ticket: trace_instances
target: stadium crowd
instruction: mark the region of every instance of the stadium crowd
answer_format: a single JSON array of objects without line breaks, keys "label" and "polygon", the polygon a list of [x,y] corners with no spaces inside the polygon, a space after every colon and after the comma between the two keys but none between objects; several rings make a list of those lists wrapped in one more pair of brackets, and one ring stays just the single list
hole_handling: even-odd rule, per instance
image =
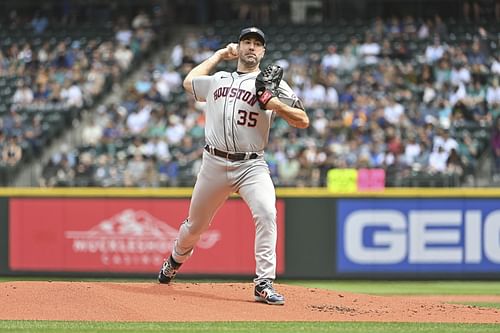
[{"label": "stadium crowd", "polygon": [[[266,155],[272,176],[278,186],[325,186],[327,171],[333,168],[384,168],[388,186],[408,186],[410,179],[422,179],[427,176],[452,177],[455,187],[474,175],[480,155],[491,150],[495,153],[496,178],[500,173],[500,121],[500,67],[498,31],[489,31],[479,23],[467,25],[473,32],[461,33],[452,29],[437,15],[433,18],[422,20],[411,17],[383,19],[378,17],[363,26],[362,32],[345,33],[343,43],[330,43],[319,51],[312,51],[296,48],[277,54],[268,49],[267,62],[274,61],[284,67],[287,80],[304,102],[311,119],[309,130],[298,130],[288,127],[279,117],[274,122]],[[150,65],[129,90],[121,103],[99,106],[96,116],[87,121],[82,132],[82,146],[56,153],[45,168],[42,181],[43,186],[93,185],[98,186],[191,186],[197,173],[204,143],[204,104],[196,102],[182,91],[181,84],[184,76],[191,68],[227,42],[213,30],[200,37],[192,33],[161,57],[161,61]],[[226,64],[226,69],[232,71],[234,64]],[[269,47],[277,36],[273,34],[270,38]]]},{"label": "stadium crowd", "polygon": [[[14,10],[8,20],[2,23],[6,37],[2,39],[0,51],[0,167],[10,169],[17,167],[30,156],[39,156],[44,146],[53,139],[54,128],[72,123],[70,118],[79,117],[79,111],[92,106],[96,100],[108,90],[112,82],[116,82],[130,69],[132,62],[147,51],[153,41],[154,35],[148,16],[143,12],[138,13],[130,22],[124,17],[119,17],[113,26],[95,28],[90,25],[73,27],[61,26],[61,22],[57,20],[52,21],[38,11],[31,16],[18,16]],[[51,120],[65,118],[67,122],[57,123]]]}]

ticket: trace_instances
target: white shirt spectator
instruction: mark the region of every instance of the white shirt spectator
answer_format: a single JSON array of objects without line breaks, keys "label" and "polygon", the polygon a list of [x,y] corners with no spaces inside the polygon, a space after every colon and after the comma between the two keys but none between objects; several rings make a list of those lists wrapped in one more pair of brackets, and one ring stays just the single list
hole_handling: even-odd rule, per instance
[{"label": "white shirt spectator", "polygon": [[340,59],[340,62],[338,68],[341,72],[351,72],[356,68],[358,64],[358,60],[356,56],[352,54],[352,49],[350,46],[346,46],[342,55]]},{"label": "white shirt spectator", "polygon": [[463,67],[457,68],[453,68],[451,71],[451,75],[450,80],[452,84],[456,84],[457,85],[460,83],[469,83],[471,80],[471,74],[468,68],[461,66]]},{"label": "white shirt spectator", "polygon": [[67,90],[63,89],[61,92],[61,97],[66,100],[67,105],[70,106],[81,107],[83,104],[83,95],[81,90],[79,86],[75,83],[70,86]]},{"label": "white shirt spectator", "polygon": [[179,117],[175,115],[171,115],[169,118],[169,125],[167,126],[166,133],[167,143],[171,145],[179,145],[182,139],[185,135],[186,130]]},{"label": "white shirt spectator", "polygon": [[132,27],[135,29],[149,27],[151,26],[151,23],[149,18],[147,14],[143,11],[141,11],[135,16],[132,22]]},{"label": "white shirt spectator", "polygon": [[33,92],[29,86],[25,85],[20,87],[19,87],[14,94],[12,98],[12,102],[15,104],[19,104],[24,105],[28,104],[32,102],[34,98]]},{"label": "white shirt spectator", "polygon": [[423,91],[423,97],[422,99],[424,103],[429,103],[437,96],[436,91],[432,85],[433,84],[426,84],[426,85]]},{"label": "white shirt spectator", "polygon": [[85,126],[82,130],[82,141],[84,145],[89,146],[96,146],[99,142],[102,137],[102,127],[97,124],[94,120],[91,120],[89,124]]},{"label": "white shirt spectator", "polygon": [[341,59],[340,55],[336,53],[338,51],[337,50],[336,46],[332,45],[328,47],[328,53],[324,55],[321,62],[321,66],[324,71],[327,71],[332,69],[336,69],[339,67]]},{"label": "white shirt spectator", "polygon": [[303,94],[304,102],[306,106],[316,106],[321,105],[324,103],[326,96],[326,90],[324,86],[321,84],[317,83],[312,86],[304,89]]},{"label": "white shirt spectator", "polygon": [[124,27],[117,31],[117,32],[115,36],[116,40],[120,43],[124,45],[130,45],[130,43],[132,36],[132,31],[129,29]]},{"label": "white shirt spectator", "polygon": [[405,150],[404,155],[405,157],[405,161],[407,165],[411,165],[414,163],[415,157],[417,157],[421,152],[421,148],[419,144],[413,140],[412,140],[405,146]]},{"label": "white shirt spectator", "polygon": [[465,87],[463,83],[459,83],[458,87],[455,87],[456,90],[454,92],[450,94],[449,99],[450,105],[453,106],[459,101],[464,99],[466,97],[467,93]]},{"label": "white shirt spectator", "polygon": [[171,156],[168,145],[165,141],[166,140],[156,137],[155,137],[150,140],[149,140],[145,146],[145,147],[144,151],[147,156],[155,156],[159,159],[164,160],[169,160]]},{"label": "white shirt spectator", "polygon": [[388,104],[384,109],[384,117],[388,122],[392,124],[396,124],[400,122],[401,115],[404,113],[404,109],[403,105],[394,101],[393,102]]},{"label": "white shirt spectator", "polygon": [[491,72],[494,74],[500,75],[500,60],[498,59],[496,59],[492,62],[491,67]]},{"label": "white shirt spectator", "polygon": [[427,23],[423,22],[418,31],[418,38],[421,39],[425,39],[429,37],[430,33],[429,27],[428,27]]},{"label": "white shirt spectator", "polygon": [[178,71],[173,70],[169,70],[165,72],[164,72],[161,77],[163,81],[165,81],[168,85],[170,90],[177,90],[177,88],[181,87],[182,83],[182,78]]},{"label": "white shirt spectator", "polygon": [[327,104],[327,106],[332,107],[334,108],[338,106],[339,100],[338,94],[337,90],[333,87],[328,87],[326,91],[326,96],[325,101]]},{"label": "white shirt spectator", "polygon": [[152,109],[150,105],[147,105],[137,112],[133,112],[128,116],[127,121],[127,127],[132,134],[138,134],[142,132],[146,127],[148,123],[150,117],[150,113]]},{"label": "white shirt spectator", "polygon": [[443,46],[438,44],[428,45],[425,51],[425,58],[427,62],[427,63],[431,64],[442,58],[443,55],[445,50]]},{"label": "white shirt spectator", "polygon": [[453,138],[448,136],[450,135],[446,133],[442,136],[438,136],[440,135],[435,136],[433,142],[433,147],[435,151],[439,150],[439,148],[442,148],[445,152],[449,154],[452,149],[458,150],[458,142]]},{"label": "white shirt spectator", "polygon": [[359,49],[359,53],[364,60],[364,64],[370,65],[378,63],[378,56],[380,53],[380,45],[375,42],[369,42],[362,44]]},{"label": "white shirt spectator", "polygon": [[315,130],[321,136],[325,134],[328,127],[329,120],[324,116],[326,115],[322,109],[317,109],[315,112],[315,116],[313,120],[312,121],[312,126]]},{"label": "white shirt spectator", "polygon": [[179,44],[178,44],[174,46],[174,47],[171,54],[170,59],[172,63],[175,67],[179,67],[182,63],[183,55],[183,49],[181,45]]},{"label": "white shirt spectator", "polygon": [[487,88],[486,98],[488,105],[499,104],[500,104],[500,87],[498,84],[494,84],[494,85]]},{"label": "white shirt spectator", "polygon": [[114,57],[121,69],[127,69],[129,66],[133,58],[133,54],[131,50],[127,47],[124,45],[120,44],[114,53]]},{"label": "white shirt spectator", "polygon": [[161,77],[157,79],[156,79],[154,83],[155,88],[160,94],[163,98],[167,98],[170,94],[170,88],[166,81],[164,81]]},{"label": "white shirt spectator", "polygon": [[446,163],[449,155],[443,148],[439,148],[439,149],[432,152],[431,153],[429,157],[429,168],[431,172],[438,172],[443,173],[446,169]]}]

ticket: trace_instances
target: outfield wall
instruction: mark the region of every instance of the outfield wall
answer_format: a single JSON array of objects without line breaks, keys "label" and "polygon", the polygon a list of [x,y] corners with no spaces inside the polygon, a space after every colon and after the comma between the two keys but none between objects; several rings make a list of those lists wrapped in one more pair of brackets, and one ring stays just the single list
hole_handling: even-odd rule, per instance
[{"label": "outfield wall", "polygon": [[[277,189],[278,228],[277,265],[279,278],[329,279],[334,278],[385,279],[498,279],[500,275],[500,189],[390,189],[380,192],[350,193],[332,193],[324,189]],[[0,275],[21,275],[89,277],[146,277],[155,275],[163,259],[170,251],[179,226],[186,217],[191,189],[39,189],[8,188],[0,190]],[[251,214],[242,200],[234,195],[218,212],[210,228],[201,239],[192,258],[183,266],[182,274],[187,277],[254,277],[254,228]]]}]

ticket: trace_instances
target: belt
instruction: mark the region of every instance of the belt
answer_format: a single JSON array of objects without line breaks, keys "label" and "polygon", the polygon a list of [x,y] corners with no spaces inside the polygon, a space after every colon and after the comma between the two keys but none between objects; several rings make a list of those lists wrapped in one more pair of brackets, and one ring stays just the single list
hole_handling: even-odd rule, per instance
[{"label": "belt", "polygon": [[255,159],[259,157],[260,156],[256,153],[231,153],[219,150],[215,148],[208,145],[205,145],[204,149],[208,152],[219,157],[225,158],[234,161],[238,161],[251,159]]}]

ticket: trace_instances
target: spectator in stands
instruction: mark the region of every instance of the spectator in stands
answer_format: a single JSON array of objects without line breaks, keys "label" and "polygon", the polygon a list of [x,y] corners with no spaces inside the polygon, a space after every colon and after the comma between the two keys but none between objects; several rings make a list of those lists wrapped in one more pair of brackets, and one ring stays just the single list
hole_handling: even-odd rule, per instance
[{"label": "spectator in stands", "polygon": [[3,146],[2,153],[2,160],[5,165],[12,167],[16,166],[21,160],[23,154],[21,146],[19,144],[19,138],[16,136],[11,136],[7,139],[7,143]]},{"label": "spectator in stands", "polygon": [[146,152],[147,150],[144,138],[140,136],[136,136],[132,138],[130,143],[126,149],[127,154],[129,157],[133,157],[139,154],[146,156]]},{"label": "spectator in stands", "polygon": [[122,17],[118,26],[117,27],[116,31],[115,38],[119,44],[130,46],[133,35],[133,31],[130,28],[126,22],[126,18]]},{"label": "spectator in stands", "polygon": [[340,57],[338,69],[341,74],[348,74],[352,72],[358,65],[358,59],[354,53],[351,46],[347,44],[344,48],[342,55]]},{"label": "spectator in stands", "polygon": [[78,156],[78,160],[74,170],[74,186],[83,187],[94,186],[94,176],[95,170],[94,172],[95,166],[93,157],[90,152],[83,152]]},{"label": "spectator in stands", "polygon": [[103,135],[103,129],[100,125],[96,123],[95,119],[92,116],[84,125],[82,129],[81,136],[82,143],[84,148],[97,147],[100,142]]},{"label": "spectator in stands", "polygon": [[42,124],[42,116],[38,115],[33,116],[29,125],[24,126],[24,132],[23,139],[28,143],[31,150],[36,156],[40,155],[41,151],[42,151],[45,140],[43,136],[44,130]]},{"label": "spectator in stands", "polygon": [[93,181],[96,186],[105,187],[115,186],[118,185],[115,181],[116,181],[116,171],[112,161],[107,154],[102,154],[98,156],[96,165],[93,177]]},{"label": "spectator in stands", "polygon": [[487,59],[488,55],[485,51],[481,49],[479,39],[474,39],[471,47],[467,54],[468,62],[471,67],[471,72],[478,74],[485,73],[488,71],[487,66]]},{"label": "spectator in stands", "polygon": [[83,94],[81,90],[80,86],[77,81],[69,82],[71,81],[66,81],[61,91],[61,97],[63,102],[69,107],[74,107],[79,108],[83,106]]},{"label": "spectator in stands", "polygon": [[115,59],[122,70],[127,70],[129,67],[134,56],[128,45],[120,44],[116,47],[116,49],[114,53],[114,59]]},{"label": "spectator in stands", "polygon": [[[442,127],[449,130],[450,138],[459,131],[461,126],[489,126],[496,113],[500,113],[500,103],[494,102],[484,107],[484,98],[494,96],[494,83],[481,85],[481,81],[490,83],[499,59],[489,58],[484,46],[494,39],[493,33],[482,36],[479,31],[472,37],[478,40],[455,41],[448,33],[446,24],[438,17],[433,17],[421,25],[418,34],[411,19],[378,19],[366,34],[374,37],[370,43],[358,44],[359,31],[345,37],[347,42],[338,60],[337,68],[321,65],[322,58],[309,52],[293,52],[289,59],[287,71],[297,95],[306,96],[307,106],[316,117],[309,134],[312,144],[300,134],[293,136],[275,120],[270,138],[270,147],[279,139],[281,147],[277,147],[268,157],[272,176],[280,181],[278,166],[286,161],[289,148],[293,143],[296,159],[305,171],[298,175],[294,185],[305,186],[324,183],[324,176],[328,167],[383,167],[400,173],[397,177],[402,180],[410,168],[436,171],[428,163],[434,136],[444,141],[441,133],[435,134],[436,128]],[[186,168],[178,154],[184,137],[190,137],[195,148],[203,139],[203,107],[181,94],[179,88],[183,76],[205,52],[211,52],[211,43],[220,43],[219,36],[210,33],[202,38],[189,37],[172,52],[172,61],[166,56],[167,63],[158,63],[147,67],[138,89],[130,89],[118,107],[126,112],[111,112],[105,119],[110,122],[96,151],[109,153],[109,160],[115,159],[121,168],[116,177],[123,177],[124,160],[117,157],[134,135],[147,136],[145,156],[158,155],[157,169],[161,176],[158,184],[169,185],[188,184],[193,179],[197,161],[193,161],[193,168]],[[118,42],[100,47],[98,43],[89,41],[90,49],[86,46],[81,48],[87,62],[80,60],[78,50],[74,54],[74,63],[84,69],[82,85],[84,97],[90,95],[88,87],[96,81],[96,75],[102,75],[102,84],[108,74],[115,71],[109,63],[120,68],[116,54],[123,49]],[[49,68],[39,72],[54,97],[59,95],[54,87],[63,84],[66,73]],[[144,107],[139,103],[147,103],[151,111],[147,120],[136,135],[129,130],[128,118]],[[480,155],[480,146],[464,136],[463,141],[455,139],[460,147],[457,151],[459,157]],[[129,37],[130,51],[140,50],[140,43],[148,33],[123,22],[133,35]],[[47,64],[52,67],[55,54],[48,46]],[[417,38],[430,39],[430,45],[423,49]],[[16,59],[22,48],[18,45],[10,50]],[[78,71],[75,65],[68,75],[72,81]],[[475,69],[475,63],[481,64],[482,70]],[[147,158],[148,167],[155,163]],[[172,155],[165,154],[165,145]],[[329,150],[317,149],[325,145]],[[464,170],[468,170],[468,164],[464,163]]]},{"label": "spectator in stands", "polygon": [[140,10],[137,15],[133,18],[132,23],[132,28],[136,29],[143,28],[149,28],[152,26],[151,21],[145,10]]},{"label": "spectator in stands", "polygon": [[166,142],[165,138],[158,134],[153,136],[147,141],[143,151],[146,156],[155,158],[156,159],[164,161],[169,161],[171,158],[171,156],[168,144]]},{"label": "spectator in stands", "polygon": [[143,133],[147,130],[147,126],[150,116],[152,109],[152,105],[144,98],[140,98],[138,107],[135,109],[128,115],[126,123],[127,127],[127,131],[133,135],[138,135]]},{"label": "spectator in stands", "polygon": [[331,71],[332,70],[336,70],[340,65],[341,57],[337,52],[337,45],[333,44],[331,44],[327,49],[327,53],[322,57],[321,64],[321,69],[325,72]]},{"label": "spectator in stands", "polygon": [[489,108],[496,104],[500,104],[500,90],[499,79],[498,77],[494,77],[491,82],[491,84],[487,89],[486,96],[486,100],[488,104]]},{"label": "spectator in stands", "polygon": [[431,32],[433,28],[433,24],[431,19],[429,18],[427,19],[422,21],[418,29],[417,35],[419,39],[427,39],[431,36]]},{"label": "spectator in stands", "polygon": [[473,138],[469,131],[463,131],[462,140],[460,140],[457,151],[463,162],[464,168],[466,174],[473,174],[477,171],[475,169],[477,164],[477,160],[479,153],[479,143],[477,138]]},{"label": "spectator in stands", "polygon": [[402,24],[402,30],[405,36],[405,38],[411,39],[415,39],[418,30],[416,21],[414,17],[410,15],[406,15],[403,19]]},{"label": "spectator in stands", "polygon": [[361,58],[364,65],[375,65],[378,61],[378,57],[380,53],[381,49],[379,44],[375,41],[372,34],[368,32],[365,36],[365,40],[363,44],[359,48],[359,54]]},{"label": "spectator in stands", "polygon": [[495,120],[491,137],[490,142],[492,151],[493,159],[493,172],[495,182],[500,180],[500,117],[497,117]]},{"label": "spectator in stands", "polygon": [[461,158],[458,154],[456,149],[454,147],[450,152],[447,160],[446,161],[446,173],[450,175],[456,176],[460,179],[464,174],[464,165]]},{"label": "spectator in stands", "polygon": [[447,26],[443,21],[441,17],[441,16],[436,14],[434,17],[433,32],[433,33],[441,38],[447,38],[448,34],[448,30]]},{"label": "spectator in stands", "polygon": [[449,155],[445,150],[443,146],[438,146],[438,148],[432,151],[429,156],[429,162],[428,171],[432,174],[440,173],[444,173],[446,171],[447,165],[446,165]]},{"label": "spectator in stands", "polygon": [[433,64],[438,61],[442,58],[444,54],[446,49],[441,43],[441,42],[440,38],[436,37],[433,38],[433,43],[427,46],[425,50],[425,58],[428,64]]},{"label": "spectator in stands", "polygon": [[18,87],[14,94],[12,98],[12,103],[14,104],[18,104],[22,106],[28,105],[28,104],[32,103],[34,99],[34,95],[32,90],[30,86],[26,83],[21,81],[20,83],[19,81]]},{"label": "spectator in stands", "polygon": [[47,17],[41,12],[36,10],[35,14],[30,23],[34,33],[38,35],[43,33],[47,27],[49,22]]},{"label": "spectator in stands", "polygon": [[[74,186],[74,177],[75,173],[69,162],[67,156],[62,156],[62,157],[55,167],[55,178],[47,178],[46,184],[49,186]],[[49,177],[53,174],[49,172],[45,175]]]},{"label": "spectator in stands", "polygon": [[465,103],[470,110],[476,123],[483,125],[487,123],[491,124],[492,122],[491,115],[488,111],[486,101],[486,89],[481,84],[480,80],[476,79],[473,83],[467,86],[467,95],[465,101]]},{"label": "spectator in stands", "polygon": [[399,103],[391,96],[390,96],[385,100],[384,115],[385,120],[391,124],[396,124],[401,122],[402,118],[403,116],[404,118],[404,106],[400,103]]},{"label": "spectator in stands", "polygon": [[430,152],[429,146],[423,141],[419,141],[419,154],[413,157],[413,163],[409,166],[411,166],[413,170],[418,171],[427,170],[429,166],[429,162]]},{"label": "spectator in stands", "polygon": [[433,144],[433,149],[435,150],[439,148],[439,147],[443,147],[444,151],[449,155],[452,149],[458,150],[458,142],[450,135],[450,131],[442,128],[440,128],[434,137]]},{"label": "spectator in stands", "polygon": [[186,129],[182,119],[178,115],[172,114],[168,117],[167,129],[165,133],[168,145],[176,146],[179,145],[184,137],[185,137]]}]

